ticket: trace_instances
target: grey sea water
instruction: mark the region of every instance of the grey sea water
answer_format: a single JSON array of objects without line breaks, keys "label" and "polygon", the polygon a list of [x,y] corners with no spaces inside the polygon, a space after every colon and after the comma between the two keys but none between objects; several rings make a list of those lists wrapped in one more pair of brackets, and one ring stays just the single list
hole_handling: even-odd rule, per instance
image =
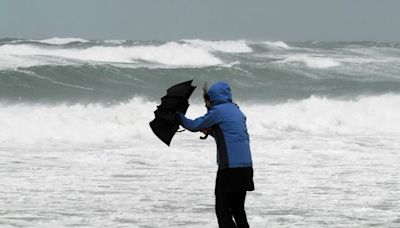
[{"label": "grey sea water", "polygon": [[101,41],[91,41],[80,39],[53,39],[39,41],[10,39],[0,40],[0,93],[2,101],[53,102],[118,102],[128,100],[134,96],[140,96],[156,100],[165,88],[174,83],[193,78],[200,87],[205,82],[213,82],[217,80],[226,80],[230,82],[237,98],[259,102],[283,102],[289,99],[305,99],[312,95],[328,97],[352,98],[362,95],[372,95],[399,92],[400,84],[400,43],[357,42],[347,43],[305,42],[299,43],[267,42],[185,40],[170,42],[139,42],[119,40]]},{"label": "grey sea water", "polygon": [[400,44],[376,42],[299,42],[178,40],[169,42],[114,40],[88,40],[77,38],[55,38],[43,40],[7,39],[0,40],[0,227],[217,227],[214,212],[213,188],[216,169],[214,141],[199,141],[200,134],[178,133],[169,148],[155,137],[148,126],[166,88],[181,81],[193,79],[198,88],[192,96],[187,116],[194,118],[206,112],[201,99],[201,88],[204,82],[226,81],[231,85],[235,100],[246,114],[254,160],[256,191],[249,193],[246,204],[251,227],[400,227],[399,167],[400,159]]}]

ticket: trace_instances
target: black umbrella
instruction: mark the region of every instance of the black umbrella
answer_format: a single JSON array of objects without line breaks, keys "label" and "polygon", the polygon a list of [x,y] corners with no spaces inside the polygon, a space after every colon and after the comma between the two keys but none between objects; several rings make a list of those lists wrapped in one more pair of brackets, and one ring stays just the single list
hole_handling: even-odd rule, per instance
[{"label": "black umbrella", "polygon": [[179,128],[179,123],[176,117],[176,113],[179,112],[185,114],[187,110],[189,105],[188,100],[191,95],[196,87],[192,86],[191,84],[193,80],[183,82],[173,86],[167,89],[167,95],[161,98],[161,103],[154,112],[155,114],[155,119],[150,122],[150,126],[156,136],[169,146],[172,139],[175,134]]}]

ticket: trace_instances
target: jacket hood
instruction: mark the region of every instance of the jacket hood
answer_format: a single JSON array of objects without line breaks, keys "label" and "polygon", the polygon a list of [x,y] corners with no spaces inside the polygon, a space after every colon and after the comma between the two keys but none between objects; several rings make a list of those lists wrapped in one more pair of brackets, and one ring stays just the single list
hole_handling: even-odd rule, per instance
[{"label": "jacket hood", "polygon": [[222,81],[221,81],[214,84],[209,88],[208,93],[212,105],[216,105],[226,103],[232,102],[232,97],[231,90],[229,86],[226,82]]}]

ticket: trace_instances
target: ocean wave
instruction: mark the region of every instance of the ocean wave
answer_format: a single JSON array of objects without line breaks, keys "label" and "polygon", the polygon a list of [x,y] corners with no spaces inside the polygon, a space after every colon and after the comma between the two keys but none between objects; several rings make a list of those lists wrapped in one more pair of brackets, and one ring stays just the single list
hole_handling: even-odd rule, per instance
[{"label": "ocean wave", "polygon": [[297,54],[280,61],[275,61],[278,63],[301,63],[305,64],[308,68],[323,69],[330,68],[339,66],[342,64],[341,63],[330,58],[324,57],[319,57],[302,54],[298,55]]},{"label": "ocean wave", "polygon": [[304,66],[314,69],[326,69],[346,65],[347,69],[341,68],[344,74],[351,73],[358,73],[364,69],[366,65],[373,65],[380,69],[394,66],[397,72],[400,62],[398,56],[400,48],[389,44],[383,47],[365,46],[355,47],[351,45],[338,43],[321,43],[316,46],[306,42],[294,42],[289,45],[281,41],[273,42],[269,41],[255,42],[243,40],[226,40],[212,41],[197,39],[190,39],[168,42],[146,41],[112,40],[87,40],[80,38],[54,38],[39,40],[5,39],[0,40],[0,69],[48,65],[107,64],[120,64],[130,68],[193,68],[215,66],[223,66],[246,65],[251,67],[268,66],[272,63],[285,63],[294,66]]},{"label": "ocean wave", "polygon": [[57,58],[46,56],[25,55],[7,54],[2,54],[1,47],[0,48],[0,70],[5,70],[21,68],[26,68],[35,66],[54,65],[52,66],[65,65],[72,65],[75,63],[74,62],[66,60],[68,59]]},{"label": "ocean wave", "polygon": [[218,51],[228,53],[249,53],[253,52],[252,48],[247,45],[246,41],[242,40],[234,41],[207,41],[198,39],[190,40],[186,39],[188,40],[183,40],[184,42],[196,47],[204,48],[211,51]]},{"label": "ocean wave", "polygon": [[79,38],[64,38],[54,37],[52,38],[40,40],[32,40],[35,41],[42,43],[57,45],[62,45],[71,43],[76,42],[82,42],[80,43],[90,42],[90,41],[85,39]]},{"label": "ocean wave", "polygon": [[[0,144],[5,145],[25,145],[36,144],[40,145],[57,144],[97,144],[102,145],[106,144],[130,142],[152,142],[162,144],[153,134],[148,124],[154,117],[153,113],[158,103],[146,101],[138,96],[128,102],[107,106],[98,104],[78,105],[38,105],[28,104],[0,105]],[[400,95],[388,94],[380,96],[361,97],[353,100],[335,100],[319,97],[313,97],[299,101],[294,101],[278,104],[263,104],[253,105],[240,103],[242,109],[246,115],[250,134],[254,137],[258,138],[270,135],[283,134],[294,132],[307,134],[336,135],[352,135],[359,136],[378,135],[391,137],[400,135]],[[189,107],[187,116],[194,118],[207,112],[202,104],[194,104]]]},{"label": "ocean wave", "polygon": [[267,131],[280,132],[299,132],[315,134],[332,135],[396,135],[400,135],[400,106],[398,105],[400,101],[400,95],[389,94],[378,96],[366,96],[351,100],[338,100],[312,96],[312,97],[300,101],[296,101],[273,105],[255,105],[243,108],[247,111],[253,133],[260,135]]},{"label": "ocean wave", "polygon": [[128,42],[125,40],[105,40],[102,42],[109,44],[113,44],[120,45],[126,43],[124,42]]},{"label": "ocean wave", "polygon": [[265,44],[267,47],[275,49],[290,49],[290,46],[285,43],[281,41],[272,42],[268,41],[266,41],[262,44]]},{"label": "ocean wave", "polygon": [[[174,42],[170,42],[158,46],[152,45],[142,45],[126,47],[122,46],[114,46],[110,47],[100,46],[96,46],[85,48],[50,48],[26,44],[18,44],[16,45],[8,44],[0,46],[0,55],[4,61],[0,66],[4,67],[25,67],[37,65],[49,65],[61,62],[64,64],[76,64],[76,60],[86,62],[91,61],[95,62],[116,63],[137,63],[137,61],[142,61],[170,66],[191,67],[199,67],[223,64],[224,62],[205,49],[198,47],[194,47],[188,44],[182,44]],[[68,60],[74,60],[69,63]],[[63,61],[58,60],[63,59]]]},{"label": "ocean wave", "polygon": [[123,103],[112,106],[106,106],[98,104],[82,105],[78,104],[72,105],[63,105],[63,104],[51,106],[47,105],[31,105],[27,104],[1,105],[0,114],[0,142],[9,145],[20,145],[42,144],[47,145],[55,143],[78,144],[100,144],[116,142],[123,142],[129,140],[139,140],[145,136],[149,136],[151,132],[148,123],[156,106],[154,103],[146,102],[139,98],[135,98],[128,103]]}]

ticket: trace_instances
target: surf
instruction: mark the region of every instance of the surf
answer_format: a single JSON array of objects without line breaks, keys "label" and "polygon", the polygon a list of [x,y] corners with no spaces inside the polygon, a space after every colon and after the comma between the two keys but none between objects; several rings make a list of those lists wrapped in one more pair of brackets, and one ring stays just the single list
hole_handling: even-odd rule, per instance
[{"label": "surf", "polygon": [[[128,101],[112,105],[96,104],[59,104],[55,105],[35,104],[0,104],[0,144],[10,146],[33,146],[69,145],[108,145],[138,142],[150,142],[154,140],[154,136],[147,124],[152,120],[153,115],[149,115],[160,102],[150,101],[142,97],[136,97]],[[246,115],[250,134],[256,139],[261,139],[265,137],[276,135],[288,135],[294,133],[305,135],[340,136],[377,136],[396,137],[400,136],[400,106],[400,95],[388,94],[379,96],[360,97],[352,100],[329,99],[322,97],[312,97],[298,101],[289,101],[277,104],[249,104],[245,102],[237,101],[242,110]],[[194,101],[188,110],[187,117],[194,117],[203,115],[206,111],[202,103]]]}]

